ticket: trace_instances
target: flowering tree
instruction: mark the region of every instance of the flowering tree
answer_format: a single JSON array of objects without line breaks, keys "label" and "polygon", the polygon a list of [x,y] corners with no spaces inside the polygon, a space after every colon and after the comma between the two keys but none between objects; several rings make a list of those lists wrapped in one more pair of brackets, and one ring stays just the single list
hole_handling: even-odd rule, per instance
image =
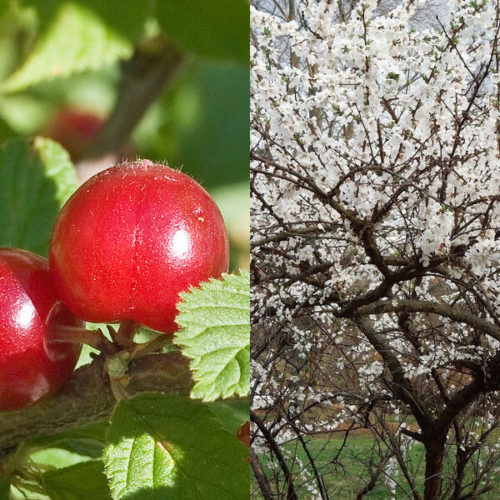
[{"label": "flowering tree", "polygon": [[[500,8],[498,1],[450,1],[448,16],[436,19],[426,30],[411,23],[415,12],[423,4],[410,1],[382,15],[375,0],[352,5],[323,0],[303,0],[293,8],[252,8],[252,198],[253,360],[253,444],[252,465],[261,493],[267,498],[279,491],[295,499],[305,486],[321,498],[330,497],[325,477],[343,465],[342,451],[357,429],[366,428],[375,439],[356,494],[359,498],[384,482],[392,493],[425,499],[474,497],[493,488],[500,457],[495,431],[499,425],[498,392],[500,385],[500,286],[499,49]],[[311,434],[343,433],[344,439],[336,455],[320,460],[311,452]],[[421,469],[409,457],[418,447],[424,451]]]}]

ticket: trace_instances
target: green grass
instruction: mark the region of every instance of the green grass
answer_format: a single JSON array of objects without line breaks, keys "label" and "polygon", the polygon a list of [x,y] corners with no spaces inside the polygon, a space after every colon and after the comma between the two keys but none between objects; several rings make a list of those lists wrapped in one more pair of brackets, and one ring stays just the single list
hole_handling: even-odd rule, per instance
[{"label": "green grass", "polygon": [[[378,451],[384,452],[384,449],[378,450],[372,436],[355,434],[350,436],[336,464],[331,463],[342,444],[343,435],[336,435],[329,437],[308,438],[308,449],[315,460],[315,464],[324,480],[328,494],[332,498],[346,500],[354,499],[358,493],[369,480],[370,476],[367,469],[369,462],[378,463],[377,456]],[[307,456],[300,444],[294,443],[287,443],[284,448],[288,453],[288,466],[296,476],[300,475],[304,480],[295,482],[299,498],[305,500],[316,498],[306,489],[306,483],[316,486],[316,482],[311,470]],[[405,461],[419,493],[423,494],[424,471],[425,467],[423,445],[419,443],[414,443],[407,455]],[[390,492],[384,481],[384,475],[382,472],[373,490],[364,497],[371,499],[390,499]],[[397,482],[396,493],[396,499],[412,498],[410,486],[399,468],[395,478]],[[495,481],[495,489],[481,496],[481,500],[495,500],[500,497],[500,477],[496,476]],[[265,456],[260,456],[261,462],[267,475],[273,484],[273,472]],[[453,477],[452,455],[449,461],[445,464],[443,477],[449,480]],[[252,489],[254,498],[259,498],[258,487],[255,481]],[[306,470],[306,474],[300,474],[301,468],[298,462],[293,459],[294,455],[298,458]],[[274,474],[279,470],[275,465]],[[282,480],[279,485],[284,485]]]}]

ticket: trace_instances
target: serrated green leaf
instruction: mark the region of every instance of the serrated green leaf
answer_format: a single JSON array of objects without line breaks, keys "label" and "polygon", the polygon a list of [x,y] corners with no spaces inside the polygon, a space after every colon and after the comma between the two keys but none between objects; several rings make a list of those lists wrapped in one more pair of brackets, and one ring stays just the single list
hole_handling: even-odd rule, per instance
[{"label": "serrated green leaf", "polygon": [[234,500],[248,498],[249,484],[248,450],[238,442],[235,436],[221,427],[205,404],[178,395],[143,394],[130,400],[121,402],[113,414],[105,456],[105,467],[114,499],[154,500],[171,499]]},{"label": "serrated green leaf", "polygon": [[183,354],[191,359],[190,367],[194,372],[195,383],[190,396],[212,402],[220,397],[227,398],[236,395],[243,397],[249,395],[250,359],[249,273],[242,270],[240,275],[224,275],[223,280],[212,280],[182,295],[183,301],[177,306],[180,312],[175,321],[183,328],[175,337],[175,342],[183,347]]},{"label": "serrated green leaf", "polygon": [[249,51],[250,13],[248,0],[185,0],[181,2],[177,0],[162,0],[157,3],[157,20],[168,36],[183,47],[199,55],[212,58],[233,59],[239,60],[248,64],[249,58]]},{"label": "serrated green leaf", "polygon": [[2,202],[2,209],[0,213],[0,246],[18,247],[46,256],[48,252],[48,246],[53,225],[61,207],[78,186],[76,171],[66,151],[54,141],[39,137],[31,141],[21,140],[8,141],[0,150],[0,198]]},{"label": "serrated green leaf", "polygon": [[76,170],[70,159],[66,150],[55,141],[41,137],[37,137],[32,142],[32,147],[36,150],[45,169],[47,176],[55,181],[56,185],[55,197],[60,207],[62,206],[78,187],[78,180],[76,174]]},{"label": "serrated green leaf", "polygon": [[13,92],[21,90],[40,82],[89,70],[96,70],[113,63],[120,59],[129,57],[132,52],[132,46],[127,40],[110,29],[93,11],[73,2],[63,2],[60,7],[47,30],[36,43],[32,52],[20,69],[6,80],[1,88],[5,92]]},{"label": "serrated green leaf", "polygon": [[83,500],[94,499],[102,500],[111,499],[110,491],[108,487],[103,464],[101,460],[82,462],[72,466],[48,472],[43,475],[43,483],[47,493],[51,500]]}]

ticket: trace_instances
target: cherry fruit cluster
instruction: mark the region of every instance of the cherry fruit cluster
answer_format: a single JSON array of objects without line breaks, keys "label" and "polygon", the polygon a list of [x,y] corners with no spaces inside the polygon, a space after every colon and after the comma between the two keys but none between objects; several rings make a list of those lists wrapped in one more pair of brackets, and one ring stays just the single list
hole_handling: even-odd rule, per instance
[{"label": "cherry fruit cluster", "polygon": [[72,374],[80,352],[80,344],[59,341],[54,334],[62,326],[68,331],[84,327],[83,321],[109,323],[130,320],[166,334],[176,332],[175,320],[180,293],[210,278],[217,278],[227,271],[229,256],[228,240],[222,216],[209,194],[195,181],[181,172],[146,160],[114,166],[94,176],[81,186],[65,204],[56,220],[51,239],[48,260],[23,250],[0,248],[0,410],[20,409],[57,390]]}]

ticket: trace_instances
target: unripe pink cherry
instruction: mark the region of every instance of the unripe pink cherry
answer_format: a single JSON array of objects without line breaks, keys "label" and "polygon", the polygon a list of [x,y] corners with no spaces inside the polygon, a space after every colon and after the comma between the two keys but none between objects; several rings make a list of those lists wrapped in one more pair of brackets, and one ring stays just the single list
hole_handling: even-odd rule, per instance
[{"label": "unripe pink cherry", "polygon": [[40,133],[60,143],[68,152],[74,162],[79,161],[92,142],[96,137],[101,129],[104,121],[103,118],[93,112],[76,109],[67,106],[60,109],[45,126]]},{"label": "unripe pink cherry", "polygon": [[142,160],[132,163],[123,163],[101,172],[90,179],[77,190],[63,208],[55,224],[50,245],[50,266],[52,275],[62,299],[66,306],[79,317],[92,322],[116,322],[122,320],[132,320],[162,332],[171,333],[176,330],[175,317],[180,293],[212,277],[217,278],[227,271],[229,254],[228,241],[222,216],[209,194],[195,181],[181,172],[147,160]]},{"label": "unripe pink cherry", "polygon": [[80,352],[80,344],[50,343],[50,331],[58,325],[82,327],[84,323],[77,319],[66,309],[60,303],[49,273],[47,260],[29,252],[15,249],[0,248],[0,410],[18,410],[55,391],[71,376]]}]

